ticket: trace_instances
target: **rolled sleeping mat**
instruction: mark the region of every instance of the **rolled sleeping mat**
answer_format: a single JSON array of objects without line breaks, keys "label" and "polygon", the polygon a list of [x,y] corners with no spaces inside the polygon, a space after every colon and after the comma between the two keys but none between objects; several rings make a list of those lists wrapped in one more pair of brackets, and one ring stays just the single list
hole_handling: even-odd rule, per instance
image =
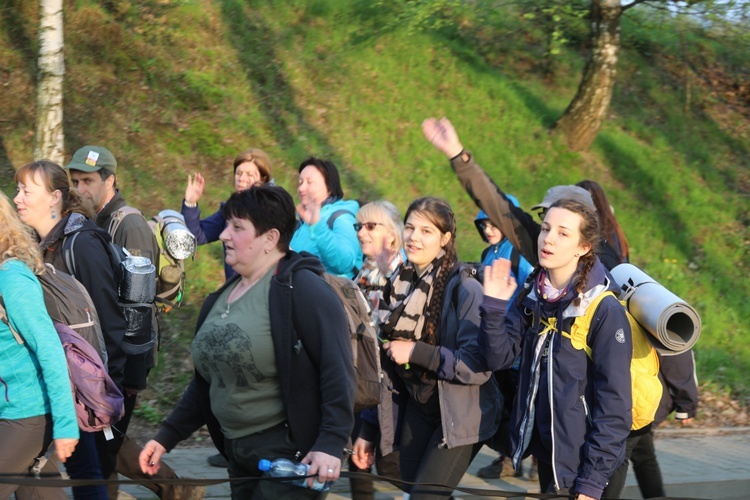
[{"label": "rolled sleeping mat", "polygon": [[626,301],[629,312],[650,334],[650,340],[660,355],[670,356],[682,353],[693,347],[699,338],[702,326],[700,317],[695,309],[637,267],[631,264],[623,263],[611,270],[612,275],[621,288],[620,300]]}]

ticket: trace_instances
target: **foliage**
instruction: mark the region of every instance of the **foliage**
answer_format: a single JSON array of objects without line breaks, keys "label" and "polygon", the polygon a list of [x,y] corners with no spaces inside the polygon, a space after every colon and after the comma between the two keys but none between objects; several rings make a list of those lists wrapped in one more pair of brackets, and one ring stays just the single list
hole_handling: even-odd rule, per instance
[{"label": "foliage", "polygon": [[[545,72],[548,26],[540,15],[528,18],[532,2],[506,3],[477,0],[430,11],[426,2],[380,2],[320,0],[279,3],[260,0],[108,1],[79,0],[66,3],[66,150],[70,153],[85,143],[105,144],[118,158],[118,184],[127,200],[148,214],[180,206],[187,174],[201,170],[208,182],[200,204],[204,217],[214,212],[231,191],[231,161],[238,151],[259,146],[271,155],[276,183],[293,191],[297,164],[310,153],[333,158],[339,167],[347,198],[387,198],[403,211],[416,196],[436,193],[450,202],[458,219],[457,245],[461,259],[476,260],[483,246],[472,223],[476,210],[445,161],[421,138],[420,123],[426,116],[449,116],[478,160],[502,188],[518,197],[526,209],[539,200],[550,185],[594,178],[604,186],[629,239],[634,262],[699,310],[705,327],[696,351],[700,378],[748,397],[746,374],[750,371],[750,333],[743,327],[750,287],[744,278],[750,271],[750,207],[750,117],[746,69],[740,62],[750,60],[750,51],[741,42],[728,49],[727,29],[638,7],[623,19],[623,51],[609,119],[589,154],[573,153],[546,132],[576,91],[586,40],[585,20],[560,16],[561,44],[551,73]],[[7,91],[0,94],[0,187],[12,194],[12,171],[30,159],[33,148],[33,62],[36,12],[32,3],[15,1],[0,7],[0,82]],[[201,299],[223,281],[221,244],[200,247],[195,261],[189,262],[186,304],[160,318],[164,327],[159,365],[152,373],[143,416],[155,420],[169,410],[192,374],[189,348]],[[403,18],[397,14],[421,9],[421,14]]]}]

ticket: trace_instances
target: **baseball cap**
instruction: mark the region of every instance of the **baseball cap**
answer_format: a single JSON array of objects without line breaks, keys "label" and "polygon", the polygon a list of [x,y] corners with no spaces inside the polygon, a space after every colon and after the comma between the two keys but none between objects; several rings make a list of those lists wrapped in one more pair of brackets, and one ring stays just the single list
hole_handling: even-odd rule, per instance
[{"label": "baseball cap", "polygon": [[549,208],[555,201],[562,199],[571,199],[584,205],[596,214],[596,211],[594,203],[590,193],[584,188],[574,185],[559,185],[548,189],[541,203],[536,205],[531,208],[532,211]]},{"label": "baseball cap", "polygon": [[96,146],[87,145],[77,150],[74,154],[70,162],[65,168],[68,170],[77,170],[85,172],[94,172],[104,168],[112,172],[116,172],[117,164],[115,157],[107,148]]}]

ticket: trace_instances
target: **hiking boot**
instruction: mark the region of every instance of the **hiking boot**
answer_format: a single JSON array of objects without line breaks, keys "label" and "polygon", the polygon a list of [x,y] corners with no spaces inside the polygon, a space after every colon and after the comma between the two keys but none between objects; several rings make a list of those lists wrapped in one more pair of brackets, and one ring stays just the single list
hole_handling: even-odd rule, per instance
[{"label": "hiking boot", "polygon": [[205,497],[206,486],[192,486],[176,485],[174,489],[174,498],[181,500],[201,500]]},{"label": "hiking boot", "polygon": [[225,457],[222,454],[218,453],[208,457],[207,460],[208,464],[214,467],[226,468],[228,467],[228,463]]},{"label": "hiking boot", "polygon": [[489,478],[496,479],[502,477],[513,476],[513,470],[511,465],[508,461],[509,466],[504,467],[505,457],[501,455],[501,456],[494,460],[488,465],[480,469],[476,473],[477,477],[491,479]]}]

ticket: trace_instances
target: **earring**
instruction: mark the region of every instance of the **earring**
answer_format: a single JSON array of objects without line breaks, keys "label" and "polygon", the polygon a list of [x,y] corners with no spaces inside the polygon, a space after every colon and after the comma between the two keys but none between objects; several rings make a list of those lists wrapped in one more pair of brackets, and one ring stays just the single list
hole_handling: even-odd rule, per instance
[{"label": "earring", "polygon": [[268,249],[264,249],[264,253],[267,254],[269,253],[269,250]]},{"label": "earring", "polygon": [[57,217],[56,213],[54,209],[52,209],[51,213],[51,217],[53,220],[57,218]]}]

